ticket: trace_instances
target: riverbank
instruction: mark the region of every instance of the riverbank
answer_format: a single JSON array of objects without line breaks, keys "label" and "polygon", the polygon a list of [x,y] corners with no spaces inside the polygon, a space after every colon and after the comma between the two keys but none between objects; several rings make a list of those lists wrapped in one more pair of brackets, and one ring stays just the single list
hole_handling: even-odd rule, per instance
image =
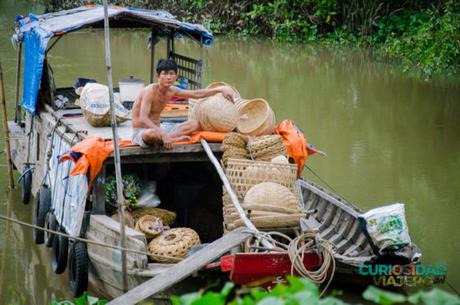
[{"label": "riverbank", "polygon": [[[460,2],[453,0],[432,2],[423,0],[400,2],[359,1],[317,0],[302,0],[294,1],[278,0],[264,1],[256,0],[238,1],[218,0],[210,2],[199,0],[179,0],[157,3],[141,0],[124,0],[116,2],[121,5],[142,7],[152,9],[165,9],[182,19],[203,24],[213,32],[217,34],[252,37],[267,37],[284,42],[301,43],[316,43],[335,46],[357,46],[376,49],[376,58],[381,61],[394,61],[401,63],[403,71],[413,76],[429,79],[435,76],[457,78],[460,74]],[[56,10],[74,7],[91,2],[87,0],[64,1],[60,0],[44,0],[47,10]]]}]

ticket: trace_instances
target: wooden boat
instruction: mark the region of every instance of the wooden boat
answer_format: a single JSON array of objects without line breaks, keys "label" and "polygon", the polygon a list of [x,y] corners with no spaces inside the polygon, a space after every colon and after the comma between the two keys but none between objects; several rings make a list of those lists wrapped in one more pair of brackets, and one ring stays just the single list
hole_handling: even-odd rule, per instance
[{"label": "wooden boat", "polygon": [[[29,202],[29,191],[36,197],[34,213],[38,219],[46,219],[36,224],[66,233],[74,237],[82,237],[114,246],[120,246],[120,224],[109,216],[114,212],[104,197],[104,183],[109,176],[114,175],[114,163],[112,154],[104,162],[90,189],[87,175],[69,175],[76,166],[72,161],[59,161],[59,157],[70,150],[73,145],[91,137],[99,137],[106,140],[112,139],[111,129],[107,127],[93,128],[81,115],[75,103],[76,98],[72,88],[55,88],[47,56],[52,47],[65,33],[89,26],[100,27],[103,16],[101,6],[87,6],[71,10],[39,16],[32,15],[20,20],[14,38],[19,45],[18,54],[21,59],[22,42],[35,39],[45,45],[51,43],[47,50],[33,48],[38,44],[25,45],[28,55],[24,75],[36,72],[37,67],[43,67],[35,79],[25,77],[22,107],[25,112],[19,106],[17,94],[15,120],[8,122],[12,151],[12,160],[16,168],[22,172],[23,202]],[[240,250],[221,259],[227,263],[206,264],[224,255],[226,247],[235,248],[247,234],[239,231],[229,237],[223,236],[222,197],[221,181],[200,144],[176,145],[172,150],[132,147],[121,149],[122,173],[135,173],[144,179],[157,181],[157,190],[162,202],[160,207],[177,212],[177,225],[193,228],[199,235],[202,243],[212,243],[188,258],[199,267],[183,276],[181,281],[154,295],[154,299],[167,301],[170,294],[196,290],[211,278],[227,279],[229,270],[231,280],[241,279],[241,284],[254,283],[263,278],[275,279],[284,275],[290,266],[285,256],[267,269],[267,261],[280,253],[261,253],[241,255]],[[301,179],[299,183],[304,210],[316,210],[302,224],[308,228],[318,230],[321,237],[336,245],[336,258],[344,272],[355,272],[360,263],[375,259],[370,246],[358,223],[359,210],[340,198],[309,181]],[[90,243],[86,246],[62,236],[42,235],[35,233],[34,238],[37,243],[43,242],[52,247],[52,268],[57,273],[63,273],[69,260],[70,289],[77,295],[86,290],[88,278],[91,286],[105,297],[113,298],[124,294],[120,251]],[[181,23],[165,12],[127,9],[112,6],[109,11],[113,26],[152,28],[152,41],[160,34],[167,39],[167,54],[179,62],[179,75],[186,77],[193,88],[201,87],[202,62],[174,52],[174,39],[179,35],[194,38],[201,46],[212,43],[212,35],[201,26]],[[128,289],[132,289],[153,278],[166,277],[180,265],[150,262],[146,254],[129,252],[127,256]],[[143,252],[147,249],[146,235],[126,226],[127,248]],[[243,276],[235,269],[244,265],[249,260],[255,261],[259,272]],[[132,130],[129,121],[118,125],[119,138],[131,139]],[[319,256],[312,252],[304,263],[311,268],[319,262]],[[212,151],[219,157],[222,152],[220,143],[210,143]],[[59,108],[55,100],[58,95],[65,95],[69,100]],[[33,25],[38,26],[45,24],[46,36],[33,31]],[[71,15],[73,24],[66,24],[66,17]],[[163,115],[162,121],[170,120],[172,115]],[[43,201],[49,201],[49,206],[44,205]],[[151,59],[153,68],[153,45]],[[78,271],[87,268],[87,273]]]}]

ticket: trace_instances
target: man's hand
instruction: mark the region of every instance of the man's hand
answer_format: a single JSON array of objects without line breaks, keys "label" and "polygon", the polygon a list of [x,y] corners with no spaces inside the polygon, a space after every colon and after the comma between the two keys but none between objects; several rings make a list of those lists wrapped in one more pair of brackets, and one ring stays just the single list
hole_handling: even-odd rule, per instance
[{"label": "man's hand", "polygon": [[221,92],[225,98],[234,103],[236,96],[235,92],[231,87],[227,86],[223,86],[222,88],[221,86]]},{"label": "man's hand", "polygon": [[172,146],[173,140],[167,133],[162,136],[163,146],[167,149],[172,149],[173,145]]}]

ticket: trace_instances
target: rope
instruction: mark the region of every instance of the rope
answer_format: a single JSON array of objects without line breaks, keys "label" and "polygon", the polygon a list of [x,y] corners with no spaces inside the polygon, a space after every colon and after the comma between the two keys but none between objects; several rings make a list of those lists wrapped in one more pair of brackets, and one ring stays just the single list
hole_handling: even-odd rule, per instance
[{"label": "rope", "polygon": [[[294,275],[294,270],[303,277],[310,279],[319,285],[323,284],[329,276],[329,279],[322,291],[320,297],[324,294],[328,288],[334,276],[336,266],[334,256],[333,246],[330,242],[319,237],[318,232],[307,232],[293,239],[282,233],[274,231],[275,232],[256,232],[254,240],[248,239],[245,244],[248,249],[263,250],[261,251],[287,252],[291,263],[291,275]],[[311,271],[306,268],[303,262],[306,253],[312,252],[312,251],[316,252],[320,258],[320,265],[317,270]],[[272,249],[268,249],[264,247],[259,247],[259,239],[266,239],[278,247]],[[287,241],[287,243],[283,243],[274,239],[274,235],[280,237]]]},{"label": "rope", "polygon": [[[307,277],[311,279],[319,285],[325,282],[328,277],[330,268],[331,270],[331,275],[328,282],[327,282],[320,295],[321,297],[329,286],[333,278],[335,271],[335,261],[333,253],[333,245],[328,241],[320,238],[318,233],[308,232],[295,238],[288,246],[288,254],[292,264],[291,267],[291,274],[293,274],[295,269],[302,277]],[[316,271],[311,271],[306,268],[303,263],[305,254],[316,250],[320,258],[320,266]]]},{"label": "rope", "polygon": [[[84,242],[88,244],[92,244],[98,246],[110,248],[117,250],[135,253],[138,254],[150,256],[150,253],[142,251],[125,248],[104,243],[91,240],[79,237],[69,235],[65,233],[44,228],[31,224],[11,218],[0,214],[0,219],[3,220],[19,224],[27,227],[36,229],[40,230],[57,235],[63,236],[77,241]],[[175,257],[160,255],[155,254],[155,256],[162,258],[174,260],[180,262],[182,259]]]}]

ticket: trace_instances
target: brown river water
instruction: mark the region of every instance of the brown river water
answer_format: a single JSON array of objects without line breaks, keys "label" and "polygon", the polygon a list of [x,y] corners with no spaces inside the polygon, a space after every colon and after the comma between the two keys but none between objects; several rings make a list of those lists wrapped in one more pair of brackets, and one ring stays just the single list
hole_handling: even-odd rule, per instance
[{"label": "brown river water", "polygon": [[[448,283],[436,285],[449,291],[460,290],[460,224],[460,81],[437,79],[427,82],[404,75],[398,66],[375,61],[365,51],[349,49],[328,49],[312,46],[277,44],[270,41],[238,40],[217,37],[215,44],[202,50],[192,42],[177,42],[178,51],[205,58],[205,83],[212,81],[224,81],[235,86],[244,98],[262,97],[271,103],[278,120],[291,118],[304,132],[309,142],[327,153],[327,158],[315,155],[308,159],[307,164],[312,171],[305,169],[304,176],[325,186],[329,185],[337,193],[364,210],[397,202],[406,203],[406,214],[412,239],[422,250],[424,264],[446,264]],[[0,222],[0,251],[3,274],[3,290],[0,294],[0,305],[22,299],[24,304],[45,304],[54,297],[58,299],[71,298],[66,274],[58,276],[51,271],[49,249],[33,245],[30,229],[13,225],[8,235],[5,222]],[[58,43],[49,56],[58,86],[71,86],[76,77],[88,77],[106,82],[103,32],[86,30],[68,35]],[[149,53],[146,47],[147,31],[114,30],[111,37],[114,82],[131,75],[149,80]],[[0,59],[3,69],[9,119],[13,117],[16,52],[9,41],[14,26],[13,21],[16,14],[26,14],[31,10],[38,12],[43,8],[34,1],[1,0],[0,5]],[[0,176],[0,214],[5,214],[10,203],[12,216],[27,221],[31,221],[31,205],[25,206],[20,203],[20,189],[8,192],[6,159],[1,153]],[[159,42],[156,58],[164,56],[164,42]]]}]

